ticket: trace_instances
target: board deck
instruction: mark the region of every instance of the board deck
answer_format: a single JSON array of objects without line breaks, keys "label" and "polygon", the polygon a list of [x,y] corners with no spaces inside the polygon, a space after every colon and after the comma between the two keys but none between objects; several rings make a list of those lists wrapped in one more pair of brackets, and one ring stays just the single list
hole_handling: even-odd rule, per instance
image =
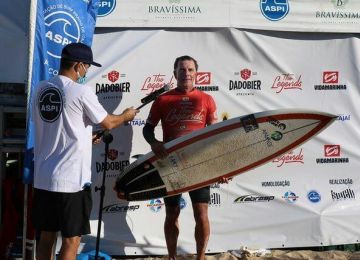
[{"label": "board deck", "polygon": [[223,177],[229,178],[257,167],[295,148],[318,134],[333,122],[338,117],[330,114],[306,110],[283,109],[257,113],[231,119],[207,127],[176,139],[164,145],[170,156],[162,160],[156,158],[153,152],[144,155],[124,169],[117,179],[115,188],[124,192],[127,201],[145,200],[173,195],[189,191],[215,183]]}]

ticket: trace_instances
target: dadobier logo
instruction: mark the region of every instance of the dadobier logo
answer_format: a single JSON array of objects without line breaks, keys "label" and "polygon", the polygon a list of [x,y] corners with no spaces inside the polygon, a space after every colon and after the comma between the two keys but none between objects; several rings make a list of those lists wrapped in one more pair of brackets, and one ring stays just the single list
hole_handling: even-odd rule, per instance
[{"label": "dadobier logo", "polygon": [[170,86],[170,90],[171,89],[175,88],[175,83],[173,74],[167,82],[166,78],[167,78],[166,74],[165,74],[157,73],[159,74],[154,74],[145,78],[144,82],[141,87],[141,91],[143,91],[147,93],[145,94],[150,94],[155,91],[161,88],[168,82],[167,84]]},{"label": "dadobier logo", "polygon": [[[47,53],[50,57],[46,58],[44,64],[49,66],[49,58],[61,59],[61,52],[64,46],[70,43],[75,42],[83,42],[85,38],[85,31],[83,23],[80,18],[77,12],[71,7],[65,4],[59,3],[52,5],[48,6],[44,11],[44,21],[46,33]],[[54,75],[58,74],[57,68],[49,67],[49,74]]]},{"label": "dadobier logo", "polygon": [[100,0],[98,3],[98,10],[97,17],[103,17],[109,15],[111,13],[112,13],[116,6],[116,0]]},{"label": "dadobier logo", "polygon": [[[124,153],[120,153],[118,150],[114,149],[109,149],[108,155],[107,155],[110,160],[110,162],[107,162],[106,165],[106,170],[121,171],[127,166],[129,165],[129,160],[117,160],[119,155],[124,155]],[[99,173],[104,171],[105,166],[104,162],[96,162],[96,172]]]},{"label": "dadobier logo", "polygon": [[218,91],[219,89],[219,87],[214,85],[211,85],[211,81],[212,77],[211,76],[211,72],[197,72],[195,79],[195,88],[202,91]]},{"label": "dadobier logo", "polygon": [[295,164],[301,163],[299,164],[304,164],[304,160],[303,149],[301,148],[298,152],[295,150],[290,151],[285,154],[284,154],[279,157],[275,158],[272,162],[278,165],[277,166],[277,167],[281,167],[285,164],[292,164],[297,163]]},{"label": "dadobier logo", "polygon": [[347,88],[348,87],[344,84],[339,84],[339,72],[337,71],[324,71],[322,77],[322,84],[316,85],[314,87],[315,90],[346,90]]},{"label": "dadobier logo", "polygon": [[153,212],[156,213],[160,211],[164,205],[165,205],[161,199],[157,198],[158,199],[152,199],[148,205],[147,203],[147,207]]},{"label": "dadobier logo", "polygon": [[324,158],[316,158],[316,163],[320,164],[335,163],[349,163],[349,158],[345,157],[340,157],[341,155],[341,150],[340,145],[332,145],[326,144],[328,145],[324,145]]},{"label": "dadobier logo", "polygon": [[102,78],[109,82],[105,83],[96,83],[96,95],[100,95],[103,99],[122,99],[122,93],[126,92],[129,93],[130,91],[130,86],[131,86],[130,82],[125,81],[123,82],[119,82],[120,79],[126,77],[126,74],[122,74],[118,71],[117,70],[113,70],[102,76]]},{"label": "dadobier logo", "polygon": [[282,19],[288,14],[289,10],[289,5],[288,0],[260,0],[260,8],[262,13],[264,17],[271,21],[278,21]]},{"label": "dadobier logo", "polygon": [[40,116],[43,121],[51,123],[57,120],[61,113],[63,109],[63,99],[61,93],[59,89],[54,87],[48,87],[50,88],[46,88],[39,94],[38,101],[38,108],[40,112]]},{"label": "dadobier logo", "polygon": [[299,76],[298,77],[293,74],[287,73],[286,73],[276,76],[272,85],[271,89],[273,89],[277,92],[275,93],[280,93],[284,90],[294,89],[297,90],[302,90],[302,86],[301,75]]},{"label": "dadobier logo", "polygon": [[237,91],[236,95],[242,96],[249,95],[254,95],[256,91],[261,91],[261,81],[256,79],[253,79],[249,80],[251,77],[257,75],[257,72],[252,72],[250,69],[246,68],[244,69],[243,69],[239,72],[235,72],[234,75],[236,76],[240,76],[240,80],[229,80],[229,90],[232,91]]}]

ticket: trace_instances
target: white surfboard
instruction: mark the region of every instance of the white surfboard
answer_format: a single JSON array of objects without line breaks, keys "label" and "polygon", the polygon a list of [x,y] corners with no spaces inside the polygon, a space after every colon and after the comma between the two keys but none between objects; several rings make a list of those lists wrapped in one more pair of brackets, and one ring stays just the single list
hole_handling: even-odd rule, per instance
[{"label": "white surfboard", "polygon": [[223,177],[232,177],[259,166],[293,149],[322,131],[335,120],[338,116],[320,112],[305,110],[282,109],[257,113],[235,118],[218,123],[176,139],[164,145],[170,156],[162,160],[156,158],[153,152],[144,155],[124,169],[117,179],[115,188],[125,192],[125,199],[129,201],[150,199],[178,194],[209,185],[216,182]]}]

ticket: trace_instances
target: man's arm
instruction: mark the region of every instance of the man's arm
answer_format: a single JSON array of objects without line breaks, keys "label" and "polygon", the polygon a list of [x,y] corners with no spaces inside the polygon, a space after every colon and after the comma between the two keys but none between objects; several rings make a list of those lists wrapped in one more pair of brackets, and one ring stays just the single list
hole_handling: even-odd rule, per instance
[{"label": "man's arm", "polygon": [[169,155],[164,147],[164,143],[159,141],[155,138],[155,134],[154,132],[155,128],[156,127],[149,123],[146,123],[143,129],[143,135],[145,139],[151,146],[151,148],[154,153],[158,158],[163,159],[167,157]]},{"label": "man's arm", "polygon": [[134,119],[134,118],[139,111],[140,110],[135,109],[132,107],[126,109],[121,113],[123,114],[118,115],[108,114],[105,118],[100,124],[102,127],[108,130],[115,128],[121,125]]}]

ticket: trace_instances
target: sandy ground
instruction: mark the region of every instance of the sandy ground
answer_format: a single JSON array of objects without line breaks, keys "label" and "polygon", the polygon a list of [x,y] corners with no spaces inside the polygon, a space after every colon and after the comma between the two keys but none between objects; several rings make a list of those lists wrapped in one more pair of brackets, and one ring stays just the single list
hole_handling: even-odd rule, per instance
[{"label": "sandy ground", "polygon": [[[329,251],[319,252],[307,250],[294,251],[286,250],[274,250],[262,256],[257,256],[255,252],[246,252],[234,251],[229,253],[225,253],[212,255],[207,255],[205,260],[360,260],[360,251],[356,252],[342,251]],[[167,257],[144,257],[142,258],[116,258],[119,259],[148,260],[160,260],[167,259]],[[196,260],[196,256],[192,255],[182,255],[178,256],[177,260]]]}]

